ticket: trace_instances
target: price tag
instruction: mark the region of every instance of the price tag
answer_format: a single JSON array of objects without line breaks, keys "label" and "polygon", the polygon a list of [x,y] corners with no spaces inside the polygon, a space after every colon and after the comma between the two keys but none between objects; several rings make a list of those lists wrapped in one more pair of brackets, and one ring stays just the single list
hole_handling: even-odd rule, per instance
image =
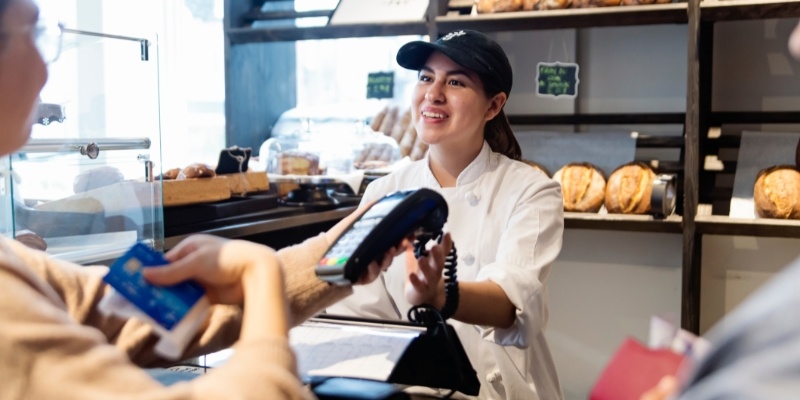
[{"label": "price tag", "polygon": [[542,97],[552,97],[556,98],[560,96],[571,98],[577,97],[579,80],[578,78],[579,66],[574,63],[563,63],[559,62],[551,63],[545,63],[541,62],[537,64],[537,96]]},{"label": "price tag", "polygon": [[367,98],[370,99],[374,98],[377,99],[393,98],[394,76],[394,72],[376,72],[372,73],[369,73],[367,87]]}]

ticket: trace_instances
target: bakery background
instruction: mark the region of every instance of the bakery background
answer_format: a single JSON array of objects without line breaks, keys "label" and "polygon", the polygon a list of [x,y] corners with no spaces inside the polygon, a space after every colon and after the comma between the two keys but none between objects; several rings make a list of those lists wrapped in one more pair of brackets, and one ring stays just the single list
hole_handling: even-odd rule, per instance
[{"label": "bakery background", "polygon": [[[228,28],[243,28],[236,17],[250,10],[237,1],[143,1],[134,9],[119,7],[109,0],[55,1],[67,9],[73,24],[101,32],[111,31],[136,37],[157,32],[160,61],[160,84],[138,84],[121,68],[103,73],[99,67],[114,68],[108,54],[88,52],[78,77],[69,81],[80,103],[49,95],[43,101],[64,106],[66,120],[34,128],[42,136],[85,118],[79,133],[114,137],[137,123],[157,119],[157,113],[139,109],[160,106],[161,139],[153,138],[149,153],[162,152],[162,161],[156,172],[199,162],[215,164],[221,150],[234,145],[252,148],[254,158],[282,115],[299,108],[307,117],[296,115],[296,124],[329,105],[350,104],[337,110],[340,116],[352,113],[366,126],[390,101],[363,105],[363,85],[357,82],[369,72],[390,68],[398,46],[418,35],[304,41],[303,30],[288,41],[232,43],[225,54],[224,16],[229,15]],[[589,229],[578,219],[568,219],[564,248],[554,267],[550,282],[551,316],[548,332],[567,398],[582,398],[624,334],[646,336],[646,320],[653,314],[668,314],[679,320],[682,295],[683,237],[679,220],[665,222],[665,232],[602,228],[611,217],[592,214],[580,217],[598,223]],[[535,30],[536,26],[492,33],[507,49],[516,73],[514,89],[506,109],[509,115],[635,114],[653,112],[684,113],[687,106],[687,27],[683,24],[594,27],[588,18],[582,28]],[[713,110],[744,114],[748,111],[798,112],[800,105],[797,65],[786,56],[785,41],[797,15],[786,15],[784,19],[717,22],[713,38]],[[702,235],[700,329],[704,330],[798,254],[798,238],[760,233],[764,226],[756,223],[733,234],[722,230]],[[102,151],[97,161],[81,156],[67,163],[68,179],[54,179],[54,171],[64,165],[59,157],[41,157],[40,169],[29,173],[16,169],[35,160],[3,160],[2,222],[13,221],[10,194],[54,200],[74,196],[73,177],[106,163],[120,169],[126,181],[144,178],[142,160],[107,158],[116,153]],[[718,139],[704,140],[701,203],[710,206],[699,210],[711,217],[728,217],[743,131],[797,134],[798,124],[762,124],[746,121],[722,127]],[[639,133],[632,159],[658,163],[659,169],[675,172],[684,145],[672,142],[682,134],[682,120],[671,124],[585,123],[578,135]],[[581,90],[577,99],[546,99],[535,96],[535,66],[537,62],[557,60],[580,63]],[[134,102],[132,91],[115,96],[102,96],[100,82],[130,82],[131,90],[160,89],[157,101]],[[523,119],[514,121],[521,142],[541,131],[574,134],[572,125],[539,125]],[[224,216],[242,209],[204,206],[202,215]],[[246,207],[273,207],[276,198],[264,196]],[[53,182],[63,189],[42,188],[40,196],[30,187],[38,182]],[[396,94],[409,84],[408,78],[396,75]],[[160,209],[137,206],[137,213],[152,212],[158,221]],[[23,184],[11,184],[10,162]],[[621,216],[610,225],[649,216]],[[101,243],[98,237],[85,237],[82,246]],[[231,191],[217,184],[213,193],[232,195]],[[134,58],[139,56],[138,43],[132,42]],[[318,232],[318,225],[295,227]],[[359,51],[360,45],[378,50]],[[4,233],[15,229],[4,225]]]}]

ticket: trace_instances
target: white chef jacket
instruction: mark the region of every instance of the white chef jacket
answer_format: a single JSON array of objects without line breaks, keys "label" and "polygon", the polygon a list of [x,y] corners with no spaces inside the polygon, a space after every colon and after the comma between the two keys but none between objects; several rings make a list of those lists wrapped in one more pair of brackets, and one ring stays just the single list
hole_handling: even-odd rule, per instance
[{"label": "white chef jacket", "polygon": [[[551,266],[561,249],[563,230],[563,205],[560,185],[530,166],[492,151],[485,141],[483,147],[475,160],[458,176],[455,187],[442,188],[432,174],[426,157],[371,183],[364,194],[362,204],[397,190],[424,187],[436,190],[446,199],[450,212],[444,229],[451,233],[458,254],[457,275],[460,281],[492,281],[500,286],[517,309],[515,322],[510,328],[504,329],[466,324],[453,320],[448,321],[455,328],[481,383],[479,399],[533,399],[550,400],[563,398],[554,364],[544,335],[548,319],[548,299],[546,282]],[[404,258],[401,254],[382,277],[369,285],[354,287],[354,294],[328,309],[328,313],[382,319],[405,319],[407,310],[411,307],[404,297]]]}]

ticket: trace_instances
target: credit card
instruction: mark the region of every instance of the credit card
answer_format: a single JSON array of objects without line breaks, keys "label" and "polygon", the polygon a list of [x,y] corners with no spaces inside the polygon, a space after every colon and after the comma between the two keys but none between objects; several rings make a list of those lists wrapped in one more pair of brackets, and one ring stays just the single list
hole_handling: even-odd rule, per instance
[{"label": "credit card", "polygon": [[137,243],[121,257],[114,262],[103,279],[121,295],[144,312],[163,327],[170,330],[183,319],[195,304],[205,293],[203,287],[194,281],[187,281],[171,286],[156,286],[147,282],[142,275],[142,268],[163,266],[169,263],[160,253],[141,243]]}]

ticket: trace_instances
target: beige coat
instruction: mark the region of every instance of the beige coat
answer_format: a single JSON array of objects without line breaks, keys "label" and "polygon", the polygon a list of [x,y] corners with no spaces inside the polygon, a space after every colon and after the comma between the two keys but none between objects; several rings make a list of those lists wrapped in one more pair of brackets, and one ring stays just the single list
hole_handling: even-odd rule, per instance
[{"label": "beige coat", "polygon": [[[84,267],[50,258],[44,253],[29,249],[17,242],[0,238],[0,395],[0,399],[209,399],[214,398],[237,399],[257,398],[264,399],[300,398],[304,393],[296,374],[296,363],[286,338],[277,337],[262,341],[237,342],[241,321],[241,311],[238,307],[214,306],[208,321],[187,349],[186,358],[234,346],[234,353],[226,364],[194,380],[163,387],[140,368],[165,365],[152,350],[158,338],[151,334],[151,327],[138,321],[109,317],[98,312],[97,305],[104,293],[105,287],[101,279],[106,267]],[[279,255],[283,262],[293,324],[300,323],[317,311],[349,294],[351,289],[332,287],[314,277],[314,265],[329,246],[323,234],[281,251]]]}]

